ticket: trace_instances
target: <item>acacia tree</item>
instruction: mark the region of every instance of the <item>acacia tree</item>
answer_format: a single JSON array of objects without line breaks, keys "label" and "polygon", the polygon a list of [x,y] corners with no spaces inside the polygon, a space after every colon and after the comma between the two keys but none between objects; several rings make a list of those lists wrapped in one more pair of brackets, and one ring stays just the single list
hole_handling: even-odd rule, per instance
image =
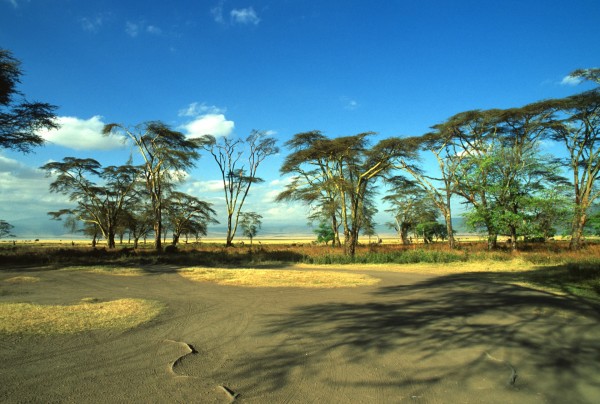
[{"label": "acacia tree", "polygon": [[139,178],[135,182],[133,191],[130,198],[126,201],[121,218],[122,223],[129,233],[130,238],[133,238],[133,248],[137,250],[140,238],[145,238],[153,231],[153,214],[152,207],[149,200],[145,195],[145,183]]},{"label": "acacia tree", "polygon": [[339,231],[341,213],[338,194],[330,179],[328,174],[331,170],[328,166],[333,163],[327,156],[314,153],[313,146],[315,142],[322,141],[328,139],[319,131],[311,131],[297,134],[284,145],[293,151],[287,156],[280,170],[281,175],[293,174],[291,182],[286,185],[284,190],[276,198],[276,202],[293,201],[299,201],[313,208],[313,213],[308,218],[320,223],[324,220],[329,222],[330,229],[333,234],[332,247],[341,246]]},{"label": "acacia tree", "polygon": [[[556,110],[556,103],[551,100],[527,105],[526,107],[503,110],[469,111],[457,114],[440,126],[451,135],[453,140],[453,153],[458,163],[456,167],[453,192],[463,197],[474,208],[469,217],[472,224],[481,225],[487,229],[489,250],[495,247],[499,233],[509,234],[511,241],[516,240],[527,211],[526,205],[530,203],[535,194],[542,191],[543,185],[560,182],[560,178],[556,173],[556,167],[552,160],[539,155],[538,148],[539,143],[545,136]],[[511,246],[516,250],[517,245],[513,242]]]},{"label": "acacia tree", "polygon": [[[372,191],[375,181],[389,171],[394,163],[395,159],[406,158],[415,153],[414,147],[410,147],[411,143],[402,138],[392,138],[381,140],[371,148],[368,139],[373,133],[368,132],[359,134],[331,139],[323,137],[306,143],[289,158],[284,165],[285,171],[291,171],[307,175],[309,179],[303,185],[309,191],[312,184],[316,193],[324,189],[329,189],[335,192],[344,233],[344,248],[347,255],[354,256],[360,230],[364,227],[369,219],[371,206],[368,201]],[[322,179],[311,181],[313,175]]]},{"label": "acacia tree", "polygon": [[193,231],[196,234],[205,236],[207,233],[207,227],[209,223],[219,223],[214,217],[216,213],[209,203],[202,201],[197,198],[187,194],[179,192],[171,192],[165,205],[168,221],[171,225],[171,229],[173,233],[173,239],[172,244],[176,246],[182,234]]},{"label": "acacia tree", "polygon": [[141,167],[143,176],[146,186],[146,191],[150,198],[154,221],[154,234],[155,238],[154,245],[157,252],[162,250],[163,217],[164,199],[166,193],[175,181],[182,180],[184,171],[194,166],[195,160],[199,157],[198,150],[200,146],[199,139],[187,139],[183,133],[171,129],[162,122],[154,121],[139,125],[132,129],[116,123],[112,123],[105,126],[103,132],[106,136],[112,133],[120,133],[131,139],[137,148],[143,160]]},{"label": "acacia tree", "polygon": [[448,241],[450,248],[455,248],[455,243],[452,219],[451,198],[454,193],[455,179],[461,156],[455,153],[452,132],[447,130],[444,125],[438,125],[435,132],[429,133],[411,140],[423,151],[429,151],[435,158],[438,164],[439,171],[439,177],[434,177],[415,166],[414,160],[404,159],[399,159],[396,168],[406,172],[411,175],[414,180],[429,196],[434,204],[442,213],[445,221],[448,237]]},{"label": "acacia tree", "polygon": [[[124,205],[132,193],[136,177],[140,173],[135,167],[128,165],[116,167],[112,166],[102,168],[99,162],[93,159],[82,159],[71,157],[65,157],[62,162],[52,162],[40,167],[50,176],[55,175],[56,179],[50,184],[50,191],[68,195],[70,200],[77,203],[77,207],[73,209],[66,209],[55,212],[48,212],[51,216],[57,219],[63,216],[75,216],[78,220],[96,225],[106,240],[109,248],[115,248],[115,233],[122,214]],[[102,181],[100,185],[93,181],[94,177]]]},{"label": "acacia tree", "polygon": [[474,110],[459,113],[451,117],[438,127],[452,137],[451,147],[457,163],[455,172],[452,178],[454,182],[452,190],[458,195],[464,198],[466,203],[470,204],[474,209],[481,213],[481,218],[488,235],[488,250],[496,247],[498,231],[492,222],[488,191],[488,176],[491,166],[486,158],[486,154],[489,148],[489,140],[496,136],[498,125],[497,110],[490,110],[484,111]]},{"label": "acacia tree", "polygon": [[252,245],[253,238],[257,235],[260,228],[262,224],[262,216],[255,212],[242,212],[240,216],[240,225],[242,229],[244,235],[250,239],[250,244]]},{"label": "acacia tree", "polygon": [[17,90],[17,86],[20,82],[22,74],[21,63],[13,57],[11,52],[0,48],[0,147],[15,150],[26,153],[30,152],[32,148],[43,144],[44,140],[37,132],[43,129],[56,129],[60,126],[56,123],[54,111],[58,108],[47,103],[29,102],[23,99],[17,101],[15,96],[24,96]]},{"label": "acacia tree", "polygon": [[240,138],[234,139],[223,137],[218,139],[211,135],[202,136],[202,148],[212,155],[220,171],[226,203],[227,223],[226,246],[232,246],[237,229],[242,208],[252,185],[264,181],[256,175],[260,164],[268,157],[279,152],[275,138],[268,136],[266,132],[254,130],[245,140]]},{"label": "acacia tree", "polygon": [[596,182],[600,175],[600,89],[589,91],[557,101],[564,115],[562,118],[556,120],[552,128],[551,138],[563,144],[568,152],[568,156],[561,161],[571,169],[574,198],[574,213],[571,228],[571,234],[570,249],[579,249],[583,241],[584,229],[590,208],[600,195]]},{"label": "acacia tree", "polygon": [[392,208],[385,210],[393,215],[394,223],[388,223],[388,226],[396,230],[403,244],[407,245],[410,244],[409,231],[415,231],[418,224],[429,222],[435,222],[439,214],[439,210],[435,205],[427,192],[418,184],[403,177],[393,177],[386,180],[391,188],[391,192],[384,196],[383,200],[391,205]]}]

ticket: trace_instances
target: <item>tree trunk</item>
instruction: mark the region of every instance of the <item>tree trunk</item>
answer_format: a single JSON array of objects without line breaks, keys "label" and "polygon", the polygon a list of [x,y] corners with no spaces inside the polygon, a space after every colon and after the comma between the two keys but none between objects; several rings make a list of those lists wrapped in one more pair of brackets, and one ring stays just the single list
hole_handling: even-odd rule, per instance
[{"label": "tree trunk", "polygon": [[154,242],[155,250],[158,251],[162,251],[162,224],[160,219],[159,219],[155,222],[154,226],[155,238]]},{"label": "tree trunk", "polygon": [[410,244],[410,240],[408,236],[408,233],[410,228],[410,224],[403,222],[400,226],[400,234],[401,240],[403,245],[408,245]]},{"label": "tree trunk", "polygon": [[581,248],[583,243],[583,231],[585,224],[587,220],[587,216],[580,208],[576,208],[575,216],[573,220],[571,235],[571,238],[569,246],[570,250],[576,250]]},{"label": "tree trunk", "polygon": [[450,249],[454,249],[456,247],[455,242],[453,231],[451,213],[449,209],[445,215],[446,228],[448,235],[448,241]]},{"label": "tree trunk", "polygon": [[516,226],[512,225],[509,226],[510,233],[510,237],[511,245],[510,247],[513,252],[517,250],[517,235]]},{"label": "tree trunk", "polygon": [[177,245],[179,241],[180,236],[178,234],[174,233],[173,234],[172,244],[174,245]]},{"label": "tree trunk", "polygon": [[108,246],[109,249],[113,249],[116,248],[115,238],[115,234],[113,231],[109,231],[108,234],[107,242]]},{"label": "tree trunk", "polygon": [[226,239],[226,247],[232,247],[233,245],[233,235],[232,226],[233,228],[232,219],[232,214],[228,214],[227,230]]},{"label": "tree trunk", "polygon": [[497,248],[497,234],[495,234],[489,227],[488,229],[488,235],[487,240],[488,252]]},{"label": "tree trunk", "polygon": [[332,243],[332,247],[336,247],[336,242],[338,247],[342,245],[341,244],[339,236],[339,226],[337,222],[337,218],[334,212],[331,217],[331,224],[334,237],[333,238]]}]

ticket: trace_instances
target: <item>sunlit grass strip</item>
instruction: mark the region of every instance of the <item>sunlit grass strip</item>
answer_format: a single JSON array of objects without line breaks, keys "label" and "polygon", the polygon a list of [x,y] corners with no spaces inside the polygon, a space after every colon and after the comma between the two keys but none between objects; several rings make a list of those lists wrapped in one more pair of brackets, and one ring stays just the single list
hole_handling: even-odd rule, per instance
[{"label": "sunlit grass strip", "polygon": [[[377,264],[345,264],[341,266],[344,270],[370,272],[374,271],[404,273],[432,274],[433,275],[448,275],[475,272],[501,272],[505,273],[512,272],[533,271],[539,267],[535,265],[518,259],[504,262],[493,261],[457,262],[440,264],[428,263],[397,264],[393,263]],[[296,267],[307,269],[320,269],[327,268],[329,265],[305,264],[296,264]]]},{"label": "sunlit grass strip", "polygon": [[11,283],[35,283],[40,281],[40,278],[31,276],[16,276],[4,280],[4,282]]},{"label": "sunlit grass strip", "polygon": [[4,333],[47,334],[69,334],[92,330],[109,329],[130,329],[149,321],[158,315],[163,308],[159,302],[141,299],[122,299],[104,302],[91,302],[88,298],[84,301],[71,305],[44,305],[25,303],[0,303],[0,332]]},{"label": "sunlit grass strip", "polygon": [[378,283],[379,279],[363,274],[330,271],[310,270],[269,270],[247,269],[220,269],[198,268],[188,268],[180,272],[181,276],[194,281],[216,283],[222,285],[230,285],[252,287],[292,287],[315,288],[336,288],[366,286]]},{"label": "sunlit grass strip", "polygon": [[67,271],[74,271],[96,273],[112,275],[119,276],[139,276],[143,274],[143,270],[138,267],[126,267],[107,265],[97,265],[95,266],[73,266],[67,267],[62,270]]}]

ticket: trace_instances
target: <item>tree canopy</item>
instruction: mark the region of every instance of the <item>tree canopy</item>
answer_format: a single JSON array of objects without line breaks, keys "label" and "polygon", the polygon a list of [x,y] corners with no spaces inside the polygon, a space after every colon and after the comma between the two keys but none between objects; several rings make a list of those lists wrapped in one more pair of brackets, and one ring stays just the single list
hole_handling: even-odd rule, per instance
[{"label": "tree canopy", "polygon": [[55,114],[56,106],[46,103],[27,101],[17,87],[21,80],[22,74],[21,63],[8,50],[0,49],[0,147],[28,153],[35,147],[44,144],[44,139],[38,132],[44,129],[48,130],[59,128]]}]

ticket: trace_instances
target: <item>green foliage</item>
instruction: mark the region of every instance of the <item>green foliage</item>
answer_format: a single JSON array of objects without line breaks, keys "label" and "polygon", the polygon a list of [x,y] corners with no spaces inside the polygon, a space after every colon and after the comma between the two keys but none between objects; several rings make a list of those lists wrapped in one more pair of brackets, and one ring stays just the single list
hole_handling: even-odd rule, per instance
[{"label": "green foliage", "polygon": [[[409,232],[415,233],[418,225],[425,222],[435,222],[438,217],[440,212],[425,190],[414,182],[408,180],[403,177],[394,177],[387,180],[392,192],[385,196],[383,200],[389,203],[392,207],[385,211],[392,213],[394,217],[394,222],[387,225],[396,230],[401,239],[404,244],[409,244]],[[420,230],[418,233],[423,234]]]},{"label": "green foliage", "polygon": [[424,242],[427,244],[433,242],[434,238],[436,241],[441,240],[446,240],[448,236],[447,228],[445,224],[433,221],[428,222],[420,223],[415,227],[415,233],[423,238]]},{"label": "green foliage", "polygon": [[322,221],[319,225],[317,229],[312,231],[317,235],[317,243],[323,243],[327,244],[335,239],[335,234],[330,224],[326,222]]},{"label": "green foliage", "polygon": [[48,212],[52,217],[57,220],[66,215],[68,225],[73,228],[72,220],[73,218],[93,226],[100,230],[103,236],[109,243],[109,248],[115,248],[115,236],[117,228],[124,215],[124,207],[132,196],[135,182],[139,174],[138,169],[130,165],[102,167],[99,162],[93,159],[83,159],[71,157],[65,157],[62,162],[51,162],[41,167],[50,176],[55,176],[55,180],[50,185],[51,192],[61,193],[68,196],[71,201],[76,202],[77,206],[71,209],[64,209],[57,212]]},{"label": "green foliage", "polygon": [[261,227],[262,223],[262,216],[255,212],[242,212],[240,215],[240,227],[242,228],[244,236],[248,237],[252,243],[253,238],[257,235],[258,231]]}]

